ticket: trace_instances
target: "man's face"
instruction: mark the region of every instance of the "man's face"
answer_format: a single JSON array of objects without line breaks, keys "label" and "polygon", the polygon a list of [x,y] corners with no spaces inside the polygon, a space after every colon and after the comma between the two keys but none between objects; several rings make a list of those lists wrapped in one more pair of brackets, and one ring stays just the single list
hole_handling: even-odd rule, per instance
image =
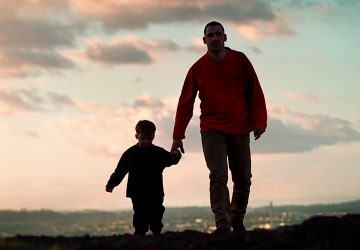
[{"label": "man's face", "polygon": [[226,40],[226,36],[223,31],[221,27],[222,26],[216,25],[214,26],[208,26],[206,29],[205,36],[203,39],[205,44],[207,44],[208,51],[215,52],[215,53],[220,51],[223,50],[225,45],[224,44]]},{"label": "man's face", "polygon": [[138,141],[138,145],[141,147],[146,148],[151,146],[154,138],[156,136],[153,134],[147,135],[140,132],[140,133],[135,134],[135,136]]}]

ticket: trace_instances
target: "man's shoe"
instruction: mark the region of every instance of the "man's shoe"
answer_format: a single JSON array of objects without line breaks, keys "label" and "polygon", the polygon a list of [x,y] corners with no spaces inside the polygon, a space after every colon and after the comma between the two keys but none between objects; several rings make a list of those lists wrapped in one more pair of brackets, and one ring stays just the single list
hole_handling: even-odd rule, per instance
[{"label": "man's shoe", "polygon": [[215,235],[220,235],[228,233],[232,232],[230,231],[232,230],[228,227],[217,227],[217,229],[211,233]]},{"label": "man's shoe", "polygon": [[233,232],[238,233],[246,233],[246,229],[243,224],[244,223],[236,223],[232,225],[233,228]]},{"label": "man's shoe", "polygon": [[161,231],[152,231],[153,235],[157,236],[161,235]]}]

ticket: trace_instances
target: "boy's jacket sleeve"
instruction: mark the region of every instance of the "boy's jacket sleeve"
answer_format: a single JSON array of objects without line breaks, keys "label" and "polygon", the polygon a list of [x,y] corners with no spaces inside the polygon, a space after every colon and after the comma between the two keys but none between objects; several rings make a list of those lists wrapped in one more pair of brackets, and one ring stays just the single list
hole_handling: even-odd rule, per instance
[{"label": "boy's jacket sleeve", "polygon": [[107,187],[109,187],[113,188],[121,183],[125,176],[129,171],[129,158],[130,156],[129,151],[126,151],[121,157],[113,174],[111,175],[109,180],[107,184]]}]

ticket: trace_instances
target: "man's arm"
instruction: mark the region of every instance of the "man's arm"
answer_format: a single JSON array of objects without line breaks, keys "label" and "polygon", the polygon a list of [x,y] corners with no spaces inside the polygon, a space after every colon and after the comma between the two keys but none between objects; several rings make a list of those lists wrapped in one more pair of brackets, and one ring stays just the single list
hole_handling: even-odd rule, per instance
[{"label": "man's arm", "polygon": [[[181,93],[178,103],[177,108],[173,133],[173,137],[174,141],[180,141],[185,138],[185,131],[193,115],[193,111],[195,99],[197,94],[198,90],[194,73],[192,68],[190,68],[185,79]],[[177,148],[181,148],[183,153],[184,151],[183,147],[177,146]],[[176,142],[176,145],[179,145],[179,142]]]},{"label": "man's arm", "polygon": [[255,140],[258,140],[265,131],[267,126],[267,112],[265,98],[259,81],[256,73],[249,59],[245,56],[246,71],[248,76],[247,80],[251,90],[248,94],[249,94],[249,101],[248,105],[250,106],[250,113],[252,121]]}]

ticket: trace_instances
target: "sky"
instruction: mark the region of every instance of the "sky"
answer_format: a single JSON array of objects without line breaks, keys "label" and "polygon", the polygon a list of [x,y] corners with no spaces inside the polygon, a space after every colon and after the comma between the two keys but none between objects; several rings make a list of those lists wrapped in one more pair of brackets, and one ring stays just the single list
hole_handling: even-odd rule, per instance
[{"label": "sky", "polygon": [[[360,113],[357,109],[360,104],[360,51],[358,47],[360,43],[360,2],[353,0],[273,0],[203,0],[199,1],[163,0],[65,0],[61,1],[41,0],[0,1],[0,209],[115,210],[131,208],[131,202],[125,195],[127,177],[112,193],[105,193],[105,186],[121,155],[129,147],[136,144],[134,127],[138,120],[150,119],[158,126],[154,144],[169,150],[172,143],[172,131],[178,98],[187,72],[191,65],[207,51],[202,39],[204,25],[214,19],[223,23],[228,39],[226,46],[245,53],[254,66],[266,98],[268,113],[268,129],[259,141],[251,140],[253,174],[249,207],[268,205],[271,200],[274,205],[336,203],[360,198]],[[165,206],[209,206],[209,173],[204,161],[201,147],[199,125],[199,101],[196,100],[194,115],[187,129],[184,142],[185,152],[179,164],[164,170]]]}]

